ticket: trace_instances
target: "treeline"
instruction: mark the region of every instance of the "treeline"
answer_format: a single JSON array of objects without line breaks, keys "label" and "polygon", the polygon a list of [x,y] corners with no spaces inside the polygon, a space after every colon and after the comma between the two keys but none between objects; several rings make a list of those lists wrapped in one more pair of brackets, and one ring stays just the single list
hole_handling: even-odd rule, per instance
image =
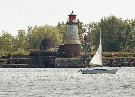
[{"label": "treeline", "polygon": [[118,18],[114,16],[109,16],[111,17],[106,17],[102,18],[100,22],[96,23],[94,22],[90,24],[89,24],[91,31],[91,33],[89,35],[89,41],[91,44],[91,50],[93,50],[97,47],[99,46],[97,46],[99,43],[99,33],[101,28],[102,37],[102,41],[103,49],[104,52],[135,52],[135,20],[124,20],[120,18]]},{"label": "treeline", "polygon": [[[100,20],[100,22],[94,22],[87,24],[82,23],[84,22],[80,22],[78,19],[78,28],[80,39],[80,40],[82,43],[82,50],[86,49],[89,51],[94,51],[97,49],[99,42],[99,35],[100,29],[102,34],[102,39],[103,51],[106,52],[134,52],[135,50],[135,20],[124,20],[115,16],[108,16],[110,17],[105,17]],[[2,32],[2,34],[0,36],[0,56],[4,56],[16,54],[29,54],[29,50],[32,49],[37,49],[41,48],[41,44],[42,40],[45,40],[49,42],[47,43],[51,43],[51,47],[53,48],[57,48],[64,40],[65,34],[67,30],[66,23],[62,22],[59,22],[57,26],[53,26],[47,25],[42,26],[28,27],[27,30],[22,29],[17,31],[19,33],[15,36],[12,36],[10,33],[6,32]],[[83,45],[82,33],[86,30],[84,28],[85,26],[88,30],[87,45]],[[46,42],[46,46],[48,46],[47,44]]]},{"label": "treeline", "polygon": [[40,26],[30,27],[29,26],[27,30],[23,30],[23,29],[16,31],[19,33],[15,36],[12,36],[12,35],[6,32],[2,32],[2,34],[0,36],[0,56],[9,56],[17,54],[24,55],[30,54],[29,53],[30,49],[39,49],[41,44],[41,41],[44,39],[48,40],[49,42],[53,43],[53,48],[57,47],[62,41],[62,34],[60,34],[59,29],[58,31],[57,27],[46,25],[44,26]]}]

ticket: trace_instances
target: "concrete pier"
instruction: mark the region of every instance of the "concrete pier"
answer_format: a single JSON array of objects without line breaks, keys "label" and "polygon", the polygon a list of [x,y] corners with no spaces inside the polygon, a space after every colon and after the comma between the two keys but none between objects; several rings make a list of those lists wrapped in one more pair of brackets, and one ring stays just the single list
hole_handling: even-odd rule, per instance
[{"label": "concrete pier", "polygon": [[55,61],[55,67],[58,68],[78,68],[81,67],[79,68],[83,67],[83,64],[80,58],[56,58]]}]

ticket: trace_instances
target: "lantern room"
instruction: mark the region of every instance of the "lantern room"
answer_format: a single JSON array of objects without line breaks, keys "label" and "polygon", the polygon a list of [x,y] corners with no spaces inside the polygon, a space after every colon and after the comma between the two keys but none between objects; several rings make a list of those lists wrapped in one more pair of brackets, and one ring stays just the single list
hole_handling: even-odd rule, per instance
[{"label": "lantern room", "polygon": [[72,10],[72,12],[69,16],[68,14],[69,18],[69,22],[73,22],[73,20],[76,20],[76,16],[73,12]]}]

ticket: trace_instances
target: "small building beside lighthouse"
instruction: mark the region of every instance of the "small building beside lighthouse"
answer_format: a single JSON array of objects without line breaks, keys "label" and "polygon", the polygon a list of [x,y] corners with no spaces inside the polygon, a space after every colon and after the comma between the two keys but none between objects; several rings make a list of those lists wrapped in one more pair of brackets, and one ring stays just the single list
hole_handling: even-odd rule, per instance
[{"label": "small building beside lighthouse", "polygon": [[67,28],[67,30],[65,38],[64,43],[60,45],[58,50],[57,53],[57,58],[55,60],[55,67],[79,67],[78,64],[79,66],[80,60],[80,48],[81,44],[79,39],[78,30],[78,23],[76,19],[76,15],[75,15],[72,10],[71,14],[68,15]]}]

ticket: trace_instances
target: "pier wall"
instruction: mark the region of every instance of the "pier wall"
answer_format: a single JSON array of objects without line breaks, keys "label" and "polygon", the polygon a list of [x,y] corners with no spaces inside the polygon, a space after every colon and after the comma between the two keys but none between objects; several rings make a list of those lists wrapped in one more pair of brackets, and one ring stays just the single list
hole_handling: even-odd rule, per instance
[{"label": "pier wall", "polygon": [[118,57],[114,58],[103,58],[103,65],[105,66],[114,67],[118,67],[127,66],[128,67],[135,66],[135,57]]},{"label": "pier wall", "polygon": [[83,64],[81,60],[79,59],[81,58],[56,58],[55,61],[55,67],[58,68],[78,68],[81,67],[79,68],[83,67]]},{"label": "pier wall", "polygon": [[[88,61],[87,59],[85,63],[83,60],[84,59],[78,58],[56,58],[55,61],[55,68],[78,68],[87,67],[89,64],[90,58]],[[103,58],[103,66],[114,67],[134,67],[135,65],[135,57],[130,58],[124,57],[119,57],[117,58]]]},{"label": "pier wall", "polygon": [[[23,68],[21,67],[25,68],[29,68],[27,67],[33,68],[31,67],[38,68],[80,68],[88,66],[89,62],[91,59],[84,61],[84,59],[80,58],[57,58],[53,57],[49,58],[51,57],[41,56],[31,56],[29,59],[29,60],[26,64],[25,61],[21,62],[22,63],[18,62],[14,62],[12,63],[7,60],[9,59],[0,59],[0,67],[3,68]],[[135,67],[135,57],[118,57],[112,58],[104,57],[103,60],[103,64],[104,66],[115,67]],[[15,59],[13,60],[17,60],[19,59]],[[22,60],[21,58],[20,60]]]}]

